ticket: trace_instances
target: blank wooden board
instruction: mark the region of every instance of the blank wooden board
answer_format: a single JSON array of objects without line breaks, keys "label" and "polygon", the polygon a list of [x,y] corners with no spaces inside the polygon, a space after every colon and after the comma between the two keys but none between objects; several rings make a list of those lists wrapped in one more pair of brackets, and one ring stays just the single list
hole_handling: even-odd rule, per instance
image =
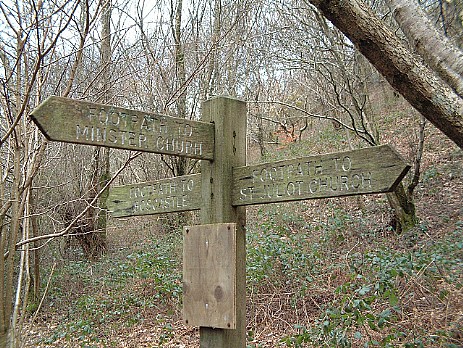
[{"label": "blank wooden board", "polygon": [[236,329],[236,224],[232,223],[214,224],[184,227],[183,266],[183,316],[185,324],[192,326],[197,326],[230,329]]}]

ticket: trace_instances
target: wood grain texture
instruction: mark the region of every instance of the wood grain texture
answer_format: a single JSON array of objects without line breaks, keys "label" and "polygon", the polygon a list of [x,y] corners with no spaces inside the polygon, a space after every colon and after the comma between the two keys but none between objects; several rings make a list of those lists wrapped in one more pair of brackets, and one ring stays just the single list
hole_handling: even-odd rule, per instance
[{"label": "wood grain texture", "polygon": [[376,193],[391,192],[407,173],[410,167],[403,160],[389,145],[379,146],[344,152],[311,156],[244,167],[233,168],[233,185],[232,204],[235,206],[311,199]]},{"label": "wood grain texture", "polygon": [[236,307],[235,303],[236,293],[236,271],[235,267],[236,259],[236,224],[223,223],[215,224],[190,226],[184,228],[183,265],[183,316],[185,324],[193,326],[202,326],[227,329],[236,329]]},{"label": "wood grain texture", "polygon": [[207,123],[168,116],[160,114],[129,109],[54,96],[50,96],[31,113],[31,117],[46,137],[50,140],[81,144],[93,145],[181,156],[202,159],[213,159],[214,135],[214,125]]},{"label": "wood grain texture", "polygon": [[189,175],[149,182],[114,187],[110,188],[107,203],[108,209],[113,217],[120,217],[150,215],[165,213],[198,210],[201,208],[201,174]]},{"label": "wood grain texture", "polygon": [[217,97],[205,102],[202,111],[202,121],[213,122],[215,126],[215,156],[213,161],[201,161],[202,191],[202,206],[200,214],[202,224],[221,223],[236,223],[237,227],[236,240],[236,256],[235,260],[236,278],[236,329],[218,329],[204,326],[200,327],[200,348],[245,348],[246,344],[246,276],[245,272],[246,248],[244,227],[246,218],[246,212],[244,207],[233,207],[231,203],[232,184],[232,168],[236,166],[244,166],[246,162],[246,104],[242,101],[233,98]]}]

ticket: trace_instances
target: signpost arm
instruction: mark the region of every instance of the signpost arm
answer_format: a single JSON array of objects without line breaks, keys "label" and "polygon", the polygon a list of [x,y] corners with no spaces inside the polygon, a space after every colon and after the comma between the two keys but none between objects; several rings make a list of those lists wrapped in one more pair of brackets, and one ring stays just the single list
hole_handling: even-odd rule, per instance
[{"label": "signpost arm", "polygon": [[214,161],[203,160],[201,165],[202,191],[201,224],[220,223],[237,223],[236,250],[236,329],[217,329],[206,327],[200,327],[200,348],[244,348],[246,343],[246,305],[245,262],[246,255],[245,246],[245,207],[232,207],[232,168],[238,166],[244,166],[246,162],[246,104],[242,101],[236,99],[224,97],[216,97],[205,102],[203,106],[202,121],[215,123],[215,130]]}]

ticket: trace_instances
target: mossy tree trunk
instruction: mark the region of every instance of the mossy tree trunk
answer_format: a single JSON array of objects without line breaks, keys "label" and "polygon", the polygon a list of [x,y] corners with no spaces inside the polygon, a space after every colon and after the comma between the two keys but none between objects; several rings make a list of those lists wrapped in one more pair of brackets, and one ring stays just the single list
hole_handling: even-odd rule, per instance
[{"label": "mossy tree trunk", "polygon": [[399,233],[404,232],[415,226],[418,221],[414,201],[412,196],[408,194],[405,188],[403,183],[401,182],[397,187],[395,191],[387,194],[387,198],[390,205],[394,212],[395,220],[393,224],[394,229]]}]

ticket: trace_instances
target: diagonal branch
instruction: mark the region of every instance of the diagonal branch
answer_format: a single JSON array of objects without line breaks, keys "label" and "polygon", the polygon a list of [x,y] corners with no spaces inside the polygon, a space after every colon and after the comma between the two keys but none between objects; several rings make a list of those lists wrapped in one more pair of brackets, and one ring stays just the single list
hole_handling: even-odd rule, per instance
[{"label": "diagonal branch", "polygon": [[437,78],[436,74],[417,59],[402,43],[399,39],[374,13],[362,0],[304,0],[304,2],[312,4],[354,43],[359,50],[376,68],[387,80],[410,104],[461,148],[463,148],[463,100],[447,85]]},{"label": "diagonal branch", "polygon": [[142,152],[137,152],[129,157],[126,161],[116,172],[106,184],[93,198],[89,203],[86,208],[81,211],[70,223],[65,229],[59,232],[50,234],[33,237],[19,242],[16,244],[16,248],[20,247],[25,244],[41,240],[59,237],[63,236],[68,234],[75,225],[86,213],[90,208],[94,206],[98,199],[101,195],[114,181],[123,170],[129,165],[131,161],[138,157]]}]

